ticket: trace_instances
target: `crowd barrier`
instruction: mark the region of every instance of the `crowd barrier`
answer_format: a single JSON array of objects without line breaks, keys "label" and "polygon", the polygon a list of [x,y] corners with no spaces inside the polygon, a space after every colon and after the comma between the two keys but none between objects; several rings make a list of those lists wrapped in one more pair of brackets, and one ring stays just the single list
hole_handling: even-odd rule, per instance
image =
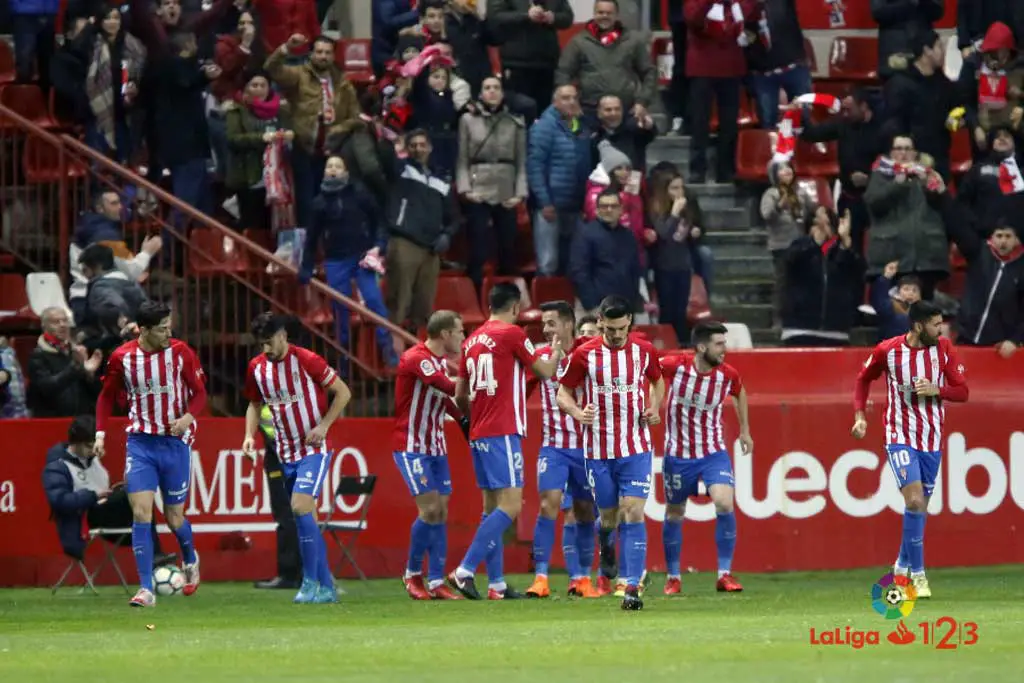
[{"label": "crowd barrier", "polygon": [[[876,383],[869,412],[869,432],[862,442],[850,437],[852,382],[868,350],[768,351],[732,352],[728,359],[742,375],[750,397],[750,416],[755,448],[749,456],[733,447],[739,536],[735,564],[736,572],[855,568],[890,563],[894,558],[900,531],[902,500],[887,469],[883,446],[884,384]],[[1024,502],[1024,354],[1005,361],[990,349],[960,350],[972,393],[968,403],[948,405],[943,469],[930,508],[926,554],[929,566],[1024,562],[1020,520]],[[274,536],[265,481],[260,467],[241,454],[242,418],[202,418],[194,448],[192,486],[187,512],[195,530],[206,580],[250,580],[275,574]],[[40,480],[46,448],[62,440],[68,421],[60,420],[0,421],[0,442],[9,445],[0,480],[0,585],[45,585],[55,580],[65,566]],[[335,518],[357,520],[368,504],[367,528],[356,545],[356,560],[370,577],[397,577],[403,569],[415,507],[393,462],[390,447],[391,419],[353,418],[340,420],[331,431],[330,444],[335,454],[320,506],[325,511],[338,476],[373,473],[379,477],[373,498],[342,498]],[[475,486],[467,445],[456,424],[447,429],[454,492],[451,499],[449,563],[461,558],[479,522],[481,498]],[[535,394],[524,451],[527,461],[524,511],[505,553],[509,572],[526,572],[537,503],[535,462],[539,443],[539,411]],[[714,569],[713,507],[706,498],[695,498],[688,504],[683,564],[701,570]],[[663,433],[657,428],[653,491],[647,506],[650,568],[663,569],[660,526],[665,507],[659,466]],[[122,478],[124,449],[118,426],[111,429],[105,464],[115,482]],[[736,418],[727,410],[728,443],[735,444]],[[123,549],[120,558],[131,568],[131,549]],[[175,548],[174,536],[165,534],[167,548]]]}]

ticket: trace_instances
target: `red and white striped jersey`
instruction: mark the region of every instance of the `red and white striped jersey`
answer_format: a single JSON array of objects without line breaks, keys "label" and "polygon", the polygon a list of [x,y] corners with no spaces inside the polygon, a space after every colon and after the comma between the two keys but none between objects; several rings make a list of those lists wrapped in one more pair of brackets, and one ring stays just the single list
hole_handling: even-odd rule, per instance
[{"label": "red and white striped jersey", "polygon": [[700,373],[695,366],[693,353],[664,356],[660,361],[667,385],[666,394],[665,457],[700,458],[719,452],[727,450],[722,422],[722,413],[727,396],[737,397],[742,389],[742,383],[738,372],[730,365],[723,363],[706,373]]},{"label": "red and white striped jersey", "polygon": [[615,459],[652,451],[652,440],[649,427],[640,420],[646,408],[650,383],[661,379],[662,374],[657,352],[651,344],[631,335],[623,347],[613,348],[606,345],[602,337],[595,337],[579,347],[572,354],[567,368],[560,378],[560,384],[571,390],[583,388],[584,398],[581,408],[592,403],[596,408],[596,416],[592,425],[584,430],[584,456],[589,459]]},{"label": "red and white striped jersey", "polygon": [[[101,395],[97,405],[97,432],[103,432],[117,398],[123,390],[128,406],[128,424],[125,432],[130,434],[171,435],[170,429],[173,422],[187,413],[197,416],[205,404],[206,394],[203,371],[194,351],[183,341],[172,339],[168,347],[155,351],[145,351],[136,340],[129,341],[115,350],[109,358]],[[198,426],[194,421],[181,437],[186,444],[191,444]]]},{"label": "red and white striped jersey", "polygon": [[451,411],[455,386],[454,381],[446,375],[447,364],[445,359],[435,354],[422,342],[403,352],[398,366],[395,389],[395,427],[393,437],[393,451],[435,456],[446,455],[447,451],[444,429],[446,414]]},{"label": "red and white striped jersey", "polygon": [[518,435],[525,437],[527,432],[526,405],[527,401],[526,380],[536,359],[534,347],[520,326],[496,320],[488,320],[468,337],[464,345],[459,368],[459,378],[467,382],[470,402],[470,439],[474,440],[488,437]]},{"label": "red and white striped jersey", "polygon": [[[570,356],[565,356],[559,363],[556,376],[548,379],[539,379],[541,395],[543,434],[542,447],[548,447],[568,449],[579,449],[583,447],[582,426],[570,416],[562,411],[557,404],[556,397],[559,385],[559,379],[567,370]],[[546,359],[551,355],[551,345],[541,345],[537,351],[540,356]],[[579,401],[581,392],[577,391]]]},{"label": "red and white striped jersey", "polygon": [[[855,410],[864,410],[872,381],[885,373],[887,380],[888,405],[885,416],[886,444],[904,446],[925,452],[940,451],[942,444],[942,428],[944,421],[944,401],[965,402],[969,396],[963,366],[959,361],[952,343],[944,337],[940,337],[937,345],[928,347],[910,347],[904,335],[886,340],[877,345],[859,373],[855,390]],[[939,388],[939,397],[918,396],[913,388],[917,379],[926,379]]]},{"label": "red and white striped jersey", "polygon": [[306,456],[324,452],[325,446],[314,446],[305,443],[307,436],[320,422],[328,408],[326,389],[337,379],[337,374],[320,355],[303,348],[291,345],[282,359],[272,360],[264,354],[254,357],[250,362],[246,378],[246,397],[252,402],[266,404],[270,410],[275,431],[277,451],[280,462],[296,462]]}]

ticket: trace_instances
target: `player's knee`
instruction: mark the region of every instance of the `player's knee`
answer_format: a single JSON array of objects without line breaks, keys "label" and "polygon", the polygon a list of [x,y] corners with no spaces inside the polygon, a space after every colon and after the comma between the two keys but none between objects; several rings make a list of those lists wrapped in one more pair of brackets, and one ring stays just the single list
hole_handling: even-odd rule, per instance
[{"label": "player's knee", "polygon": [[420,519],[429,524],[438,524],[444,521],[444,509],[439,499],[423,501],[420,505]]},{"label": "player's knee", "polygon": [[585,503],[574,503],[574,507],[566,512],[566,524],[574,522],[586,524],[594,521],[593,505],[588,501]]},{"label": "player's knee", "polygon": [[731,514],[734,510],[734,500],[730,497],[713,501],[715,508],[717,514]]},{"label": "player's knee", "polygon": [[294,497],[291,502],[291,506],[294,516],[300,516],[312,513],[314,509],[314,505],[312,497],[304,496],[302,498]]},{"label": "player's knee", "polygon": [[630,524],[644,522],[644,503],[643,499],[631,498],[626,498],[620,508],[621,512],[622,521]]},{"label": "player's knee", "polygon": [[181,507],[172,508],[171,506],[164,509],[164,516],[169,528],[174,529],[180,528],[183,524],[185,519],[184,512]]},{"label": "player's knee", "polygon": [[927,505],[925,498],[922,493],[917,492],[905,495],[905,505],[907,510],[917,513],[925,513]]},{"label": "player's knee", "polygon": [[[137,504],[132,506],[133,522],[146,523],[150,523],[152,520],[152,511],[150,508]],[[168,523],[170,523],[170,518],[168,517]]]},{"label": "player's knee", "polygon": [[680,523],[684,520],[685,509],[685,505],[666,505],[664,521],[674,523]]},{"label": "player's knee", "polygon": [[546,518],[551,519],[556,519],[560,510],[561,498],[561,492],[545,492],[541,499],[540,508],[540,514]]}]

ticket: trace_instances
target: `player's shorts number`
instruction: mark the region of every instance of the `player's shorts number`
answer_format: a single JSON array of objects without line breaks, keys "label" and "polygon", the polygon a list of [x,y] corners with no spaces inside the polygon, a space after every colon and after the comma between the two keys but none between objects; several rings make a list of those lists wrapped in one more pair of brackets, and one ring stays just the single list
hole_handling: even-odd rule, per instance
[{"label": "player's shorts number", "polygon": [[588,467],[586,470],[587,474],[588,483],[592,491],[596,488],[596,484],[594,475],[592,470]]},{"label": "player's shorts number", "polygon": [[672,475],[665,477],[665,488],[671,490],[679,490],[683,487],[683,483],[681,474],[676,473]]},{"label": "player's shorts number", "polygon": [[131,467],[132,463],[131,458],[130,456],[126,458],[124,473],[127,474],[131,471]]},{"label": "player's shorts number", "polygon": [[467,358],[467,368],[469,375],[469,384],[470,392],[475,395],[477,391],[483,391],[489,396],[494,396],[497,390],[498,385],[494,375],[493,355],[489,353],[483,353],[478,356]]},{"label": "player's shorts number", "polygon": [[523,458],[522,454],[517,452],[513,454],[514,464],[515,469],[519,470],[523,468]]},{"label": "player's shorts number", "polygon": [[906,467],[910,465],[910,455],[908,450],[903,449],[898,451],[893,452],[891,456],[894,465],[899,466]]},{"label": "player's shorts number", "polygon": [[547,458],[539,458],[538,463],[538,474],[544,474],[547,470],[548,467]]},{"label": "player's shorts number", "polygon": [[415,459],[412,463],[412,470],[414,474],[419,475],[423,475],[423,465],[420,459]]}]

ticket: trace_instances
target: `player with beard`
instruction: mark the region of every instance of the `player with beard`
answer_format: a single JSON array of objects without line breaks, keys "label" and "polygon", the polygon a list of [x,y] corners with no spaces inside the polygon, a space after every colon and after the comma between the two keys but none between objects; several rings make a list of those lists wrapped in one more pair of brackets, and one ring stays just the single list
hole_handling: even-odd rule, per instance
[{"label": "player with beard", "polygon": [[931,598],[931,591],[924,569],[923,540],[928,501],[933,492],[941,463],[942,431],[946,401],[966,402],[970,396],[963,369],[951,341],[941,336],[942,315],[940,309],[930,302],[920,300],[909,308],[911,330],[907,334],[889,339],[877,345],[861,370],[856,381],[854,398],[855,420],[851,432],[856,439],[864,438],[867,428],[865,410],[871,383],[884,374],[887,379],[887,406],[884,425],[889,464],[904,497],[905,509],[900,550],[894,568],[896,575],[910,575],[919,598]]},{"label": "player with beard", "polygon": [[736,541],[736,522],[734,510],[734,475],[724,436],[722,412],[727,397],[732,397],[740,427],[739,440],[745,454],[754,448],[750,433],[746,393],[738,372],[724,361],[726,350],[726,327],[720,323],[700,323],[693,330],[691,338],[696,352],[663,357],[661,364],[667,383],[665,444],[663,466],[666,507],[663,529],[663,540],[667,571],[664,594],[672,595],[681,593],[680,559],[682,546],[682,524],[687,498],[698,494],[700,481],[704,484],[716,510],[716,543],[718,559],[718,578],[716,587],[719,592],[741,592],[743,587],[730,572]]}]

